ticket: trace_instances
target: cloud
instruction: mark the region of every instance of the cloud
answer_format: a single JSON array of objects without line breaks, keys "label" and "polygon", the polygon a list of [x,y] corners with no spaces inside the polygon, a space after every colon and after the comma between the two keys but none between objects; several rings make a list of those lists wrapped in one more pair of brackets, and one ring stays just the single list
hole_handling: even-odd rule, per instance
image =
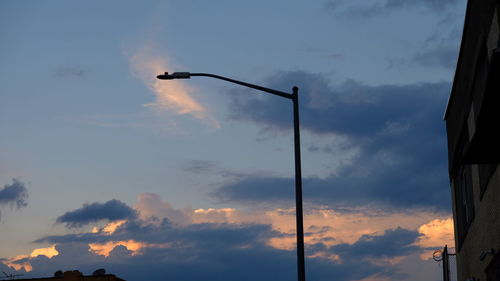
[{"label": "cloud", "polygon": [[[352,80],[333,86],[324,75],[300,71],[292,72],[279,72],[267,78],[264,82],[274,88],[287,89],[296,84],[300,88],[301,116],[301,126],[305,129],[315,133],[336,133],[362,137],[374,136],[384,130],[388,122],[415,123],[429,121],[437,112],[442,113],[448,94],[450,83],[446,82],[438,83],[420,83],[405,85],[389,85],[371,86]],[[248,119],[273,129],[291,129],[293,124],[292,117],[291,105],[282,100],[273,97],[265,96],[254,98],[250,95],[231,95],[233,99],[231,106],[231,117],[239,119]],[[441,127],[439,123],[430,128],[435,130]],[[238,88],[232,91],[246,91]],[[425,123],[427,127],[433,124]],[[258,112],[254,108],[259,108]],[[429,118],[426,114],[430,114]]]},{"label": "cloud", "polygon": [[445,44],[433,44],[430,46],[422,46],[416,53],[411,56],[399,59],[395,58],[388,58],[389,68],[405,68],[419,66],[426,68],[438,68],[451,70],[455,69],[458,57],[458,51],[459,41],[449,42]]},{"label": "cloud", "polygon": [[390,9],[393,8],[404,8],[410,6],[423,5],[433,9],[438,9],[440,10],[445,8],[450,7],[460,2],[460,0],[387,0],[383,6]]},{"label": "cloud", "polygon": [[352,244],[344,244],[333,246],[331,250],[343,256],[347,256],[356,257],[360,256],[369,257],[387,257],[392,258],[406,255],[415,251],[418,250],[418,246],[413,245],[421,234],[418,232],[405,229],[398,227],[399,228],[386,230],[383,235],[363,235],[359,240]]},{"label": "cloud", "polygon": [[[27,206],[28,191],[23,183],[16,179],[12,179],[12,184],[5,184],[3,188],[0,189],[0,207],[5,206],[10,206],[10,208],[15,208],[19,209]],[[0,213],[0,221],[1,219],[1,211]]]},{"label": "cloud", "polygon": [[28,191],[23,183],[16,179],[12,179],[12,184],[5,184],[3,188],[0,191],[0,205],[8,205],[12,207],[20,208],[28,206],[27,205]]},{"label": "cloud", "polygon": [[[246,213],[232,208],[220,209],[175,209],[156,195],[147,193],[139,196],[136,210],[147,214],[141,214],[117,225],[112,222],[98,231],[67,234],[43,237],[35,242],[50,243],[54,246],[32,251],[41,254],[20,256],[0,262],[9,265],[9,270],[16,268],[28,278],[52,275],[56,270],[77,268],[86,274],[103,267],[109,272],[127,280],[198,280],[202,278],[214,280],[289,280],[296,277],[296,255],[294,247],[294,210],[277,209]],[[419,231],[426,224],[425,230],[433,227],[437,222],[432,222],[436,215],[431,213],[403,213],[397,214],[383,213],[367,208],[342,212],[321,208],[306,212],[306,268],[309,279],[324,281],[335,275],[338,280],[359,280],[373,277],[394,279],[403,276],[399,268],[410,254],[420,253],[422,249],[415,241],[426,235]],[[188,223],[178,224],[169,222],[179,214],[171,211],[178,211],[191,218]],[[291,240],[292,247],[282,247],[272,242],[280,241],[286,244]],[[152,203],[151,209],[145,208],[147,203]],[[157,220],[150,219],[157,216]]]},{"label": "cloud", "polygon": [[411,57],[410,61],[428,67],[439,67],[452,70],[456,67],[459,51],[461,32],[454,29],[448,34],[444,36],[441,34],[432,36],[426,40],[426,46],[422,47],[421,50]]},{"label": "cloud", "polygon": [[[454,70],[456,66],[458,58],[462,30],[458,28],[459,24],[453,24],[451,28],[447,26],[441,25],[438,32],[436,32],[427,37],[424,41],[417,44],[415,53],[399,58],[388,58],[389,68],[398,68],[405,69],[418,66],[426,68],[438,68],[448,70]],[[451,18],[456,19],[457,16]]]},{"label": "cloud", "polygon": [[216,119],[210,115],[206,107],[194,98],[192,94],[193,90],[182,82],[177,80],[165,81],[157,79],[156,76],[165,72],[171,71],[171,66],[164,56],[155,55],[152,46],[145,46],[130,58],[130,62],[133,73],[142,80],[149,89],[156,94],[156,102],[145,105],[161,111],[165,111],[180,115],[189,115],[197,119],[214,128],[219,128],[220,126]]},{"label": "cloud", "polygon": [[454,227],[453,220],[450,216],[449,218],[440,219],[440,218],[435,219],[419,227],[419,233],[423,234],[419,239],[416,244],[423,248],[428,250],[420,255],[421,259],[432,259],[434,250],[438,249],[442,249],[447,244],[451,249],[455,245],[454,240]]},{"label": "cloud", "polygon": [[85,204],[79,209],[69,211],[57,218],[57,223],[64,223],[68,227],[72,228],[81,227],[88,224],[104,220],[113,221],[133,218],[137,216],[136,211],[119,200],[114,199],[103,203],[99,203],[97,202],[89,204]]},{"label": "cloud", "polygon": [[314,47],[316,48],[307,48],[303,49],[304,52],[311,53],[317,55],[323,59],[325,59],[339,61],[345,60],[345,54],[340,53],[338,52],[334,52],[328,49],[324,48],[318,48]]},{"label": "cloud", "polygon": [[405,9],[418,7],[422,7],[432,12],[441,13],[457,6],[462,0],[385,0],[371,1],[371,3],[365,2],[361,2],[362,4],[350,1],[342,0],[327,0],[324,5],[327,10],[333,11],[339,14],[343,14],[351,16],[366,17],[372,17],[384,15]]},{"label": "cloud", "polygon": [[9,272],[11,268],[18,271],[23,270],[26,272],[32,271],[32,267],[29,261],[31,257],[32,258],[36,258],[40,256],[51,258],[58,255],[60,253],[55,249],[56,245],[54,244],[50,247],[42,248],[38,248],[33,250],[30,255],[21,255],[17,256],[7,259],[0,259],[0,268],[3,266],[9,266]]},{"label": "cloud", "polygon": [[200,173],[205,173],[214,171],[217,168],[215,163],[210,161],[200,160],[190,160],[185,164],[183,168],[185,171],[197,174]]},{"label": "cloud", "polygon": [[40,255],[43,255],[49,258],[51,258],[59,254],[55,247],[57,245],[53,244],[51,247],[39,248],[33,250],[30,255],[32,257],[36,257]]},{"label": "cloud", "polygon": [[83,67],[75,65],[73,66],[59,66],[56,71],[56,75],[59,77],[81,77],[85,75],[86,71]]},{"label": "cloud", "polygon": [[192,209],[187,207],[183,210],[179,210],[175,209],[166,201],[162,201],[159,195],[152,193],[143,193],[138,196],[138,203],[134,207],[139,213],[141,218],[145,220],[152,218],[156,218],[162,220],[167,219],[171,222],[181,225],[185,225],[191,222],[191,215]]},{"label": "cloud", "polygon": [[[295,85],[300,86],[301,112],[301,130],[316,136],[320,135],[331,139],[332,146],[316,147],[309,153],[332,152],[331,157],[335,157],[340,151],[354,151],[351,159],[342,163],[326,177],[305,177],[303,181],[304,200],[327,205],[384,205],[399,208],[431,208],[448,211],[450,207],[447,171],[446,138],[442,117],[450,87],[450,83],[420,83],[404,85],[386,85],[370,86],[354,81],[334,85],[323,75],[297,71],[277,73],[266,80],[272,88],[282,89]],[[210,195],[224,202],[237,202],[251,204],[294,200],[294,178],[277,177],[255,173],[239,177],[221,186]],[[255,122],[265,130],[278,130],[289,133],[292,125],[291,105],[285,101],[267,96],[255,98],[250,95],[231,95],[234,99],[231,105],[231,117]],[[337,140],[344,139],[340,148]]]},{"label": "cloud", "polygon": [[[168,224],[150,227],[128,226],[120,233],[116,233],[112,239],[119,239],[125,235],[135,237],[136,243],[154,242],[167,245],[163,247],[144,247],[138,254],[127,245],[117,243],[113,249],[105,254],[77,241],[62,243],[55,247],[60,254],[49,259],[43,256],[18,260],[17,263],[29,262],[33,270],[30,275],[43,271],[52,272],[57,269],[78,265],[79,270],[89,272],[98,267],[103,267],[123,278],[130,280],[145,278],[149,280],[197,280],[203,278],[214,280],[289,280],[295,277],[295,251],[276,249],[265,244],[265,238],[276,235],[267,225],[249,224],[239,225],[217,224],[199,224],[181,228]],[[328,276],[337,275],[339,280],[351,280],[351,276],[362,277],[386,270],[369,262],[361,271],[354,270],[357,265],[352,262],[341,264],[334,263],[318,258],[307,259],[311,274],[318,276],[317,280],[324,280]],[[250,270],[247,265],[253,265]]]},{"label": "cloud", "polygon": [[454,241],[454,229],[453,220],[450,216],[450,218],[440,219],[435,219],[419,227],[418,231],[424,235],[420,238],[418,242],[422,247],[441,247]]},{"label": "cloud", "polygon": [[[289,280],[295,278],[295,251],[272,248],[265,243],[265,238],[275,235],[268,226],[255,224],[234,225],[222,224],[202,224],[179,228],[167,224],[157,226],[137,229],[127,234],[136,237],[136,241],[146,241],[166,244],[166,247],[145,247],[137,254],[124,245],[118,244],[105,255],[77,241],[61,244],[56,247],[60,254],[50,259],[43,257],[25,259],[18,262],[29,262],[33,269],[32,274],[49,269],[64,268],[77,263],[80,270],[89,272],[93,269],[103,266],[120,277],[130,280],[136,279],[161,280],[196,280],[202,278],[208,278],[212,280]],[[395,274],[396,268],[378,265],[369,259],[375,255],[386,254],[382,249],[390,239],[401,248],[398,253],[408,250],[413,233],[400,229],[381,236],[366,236],[350,248],[342,243],[342,247],[327,249],[338,253],[342,262],[337,262],[321,257],[308,257],[307,262],[308,276],[316,280],[328,280],[328,276],[336,276],[338,280],[350,280],[359,279],[376,274],[388,275]],[[322,249],[307,248],[308,253]],[[368,250],[360,250],[363,246],[369,246]],[[363,268],[358,267],[361,260],[364,264]],[[252,265],[251,270],[247,265]],[[70,260],[64,258],[70,256]]]},{"label": "cloud", "polygon": [[[309,177],[303,179],[303,187],[304,201],[336,207],[343,206],[373,206],[384,207],[396,211],[408,208],[431,208],[435,210],[448,211],[450,206],[448,197],[449,193],[446,176],[429,168],[403,167],[413,170],[398,170],[395,165],[389,168],[381,162],[378,170],[376,166],[371,167],[372,171],[365,175],[359,175],[354,165],[338,176],[334,175],[324,178]],[[222,186],[210,195],[220,201],[227,203],[232,202],[253,205],[270,205],[274,204],[280,206],[286,205],[294,200],[294,179],[277,177],[258,177],[250,176]],[[445,171],[445,165],[436,167],[441,171]],[[378,163],[370,163],[375,166]],[[361,170],[366,167],[360,167]]]}]

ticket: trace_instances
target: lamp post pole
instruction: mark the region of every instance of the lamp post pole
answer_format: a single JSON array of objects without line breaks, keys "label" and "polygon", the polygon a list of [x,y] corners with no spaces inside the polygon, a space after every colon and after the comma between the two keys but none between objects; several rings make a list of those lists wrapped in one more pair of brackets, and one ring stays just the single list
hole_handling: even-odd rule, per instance
[{"label": "lamp post pole", "polygon": [[293,104],[294,136],[294,147],[295,169],[295,186],[296,208],[297,255],[298,275],[298,281],[305,281],[305,265],[304,242],[303,219],[302,192],[301,160],[300,147],[299,105],[298,96],[298,87],[293,87],[293,91],[292,94],[252,84],[228,78],[223,76],[207,73],[174,72],[171,75],[166,72],[157,76],[157,78],[163,80],[184,79],[188,79],[194,76],[204,76],[222,80],[237,84],[265,92],[292,100]]}]

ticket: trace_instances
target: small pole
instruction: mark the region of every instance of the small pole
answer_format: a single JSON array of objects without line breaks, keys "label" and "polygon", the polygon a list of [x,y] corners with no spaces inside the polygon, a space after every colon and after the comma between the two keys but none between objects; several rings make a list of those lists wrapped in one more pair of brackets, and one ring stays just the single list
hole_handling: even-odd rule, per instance
[{"label": "small pole", "polygon": [[300,145],[300,136],[299,113],[298,91],[298,87],[293,87],[292,102],[293,100],[294,132],[294,141],[295,163],[295,181],[296,203],[296,221],[297,243],[297,252],[298,274],[298,281],[305,281],[305,263],[304,242],[303,219],[302,192],[301,162]]},{"label": "small pole", "polygon": [[450,281],[449,261],[448,256],[448,249],[446,244],[445,246],[442,254],[443,266],[443,280],[446,281]]}]

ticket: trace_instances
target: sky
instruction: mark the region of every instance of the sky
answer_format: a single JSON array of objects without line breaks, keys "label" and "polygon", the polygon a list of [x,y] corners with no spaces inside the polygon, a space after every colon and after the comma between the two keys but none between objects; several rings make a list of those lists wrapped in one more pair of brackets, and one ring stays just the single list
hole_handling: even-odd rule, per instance
[{"label": "sky", "polygon": [[53,276],[55,271],[78,270],[87,275],[100,268],[127,280],[295,280],[296,274],[294,172],[292,103],[288,100],[211,78],[195,77],[189,80],[162,81],[155,78],[159,73],[181,71],[213,73],[287,92],[299,86],[303,177],[306,278],[312,281],[338,281],[441,280],[441,265],[432,259],[432,251],[454,243],[447,161],[446,136],[443,117],[455,69],[466,6],[466,0],[315,0],[266,0],[245,1],[225,0],[68,1],[56,0],[32,1],[0,1],[0,161],[0,270],[28,278]]}]

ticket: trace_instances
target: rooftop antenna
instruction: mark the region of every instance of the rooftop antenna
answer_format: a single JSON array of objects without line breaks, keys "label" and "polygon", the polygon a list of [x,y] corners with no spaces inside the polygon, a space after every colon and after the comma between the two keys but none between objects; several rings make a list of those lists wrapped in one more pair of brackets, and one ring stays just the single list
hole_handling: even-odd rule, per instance
[{"label": "rooftop antenna", "polygon": [[4,276],[0,276],[0,279],[9,280],[14,280],[16,278],[23,276],[23,274],[8,274],[4,271],[1,272],[5,275]]}]

